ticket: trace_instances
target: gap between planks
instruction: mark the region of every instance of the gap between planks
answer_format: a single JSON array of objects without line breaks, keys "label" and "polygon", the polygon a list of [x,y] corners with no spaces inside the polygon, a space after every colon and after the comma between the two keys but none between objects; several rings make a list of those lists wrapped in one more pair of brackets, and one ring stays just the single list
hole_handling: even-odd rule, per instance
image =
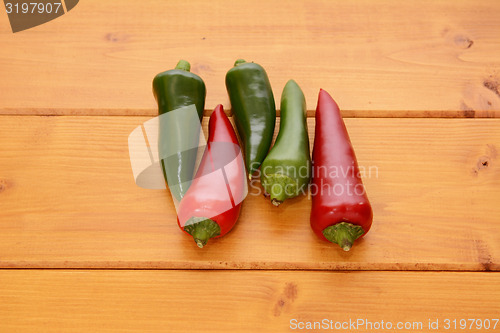
[{"label": "gap between planks", "polygon": [[[341,110],[343,118],[500,118],[500,110],[426,110]],[[157,116],[157,111],[152,109],[89,109],[85,108],[67,109],[35,108],[37,109],[25,108],[20,109],[10,108],[0,108],[0,116],[7,116],[11,115],[18,116],[142,116],[148,116],[152,117]],[[307,111],[307,117],[314,117],[316,111],[311,109]],[[213,110],[207,109],[204,112],[204,116],[210,116]],[[232,113],[230,109],[224,109],[227,115],[231,117]],[[280,111],[278,108],[276,116],[280,116]]]},{"label": "gap between planks", "polygon": [[151,262],[145,261],[114,261],[98,262],[66,261],[62,262],[56,261],[34,261],[30,262],[24,261],[0,261],[0,271],[17,270],[90,270],[94,271],[105,270],[111,270],[170,271],[274,271],[333,272],[483,272],[500,272],[500,265],[493,263],[475,263],[471,264],[441,263],[373,263],[372,265],[365,263],[360,264],[355,262],[325,262],[312,265],[305,263],[261,262],[251,262],[207,261],[194,263],[188,262],[160,261]]},{"label": "gap between planks", "polygon": [[28,272],[37,271],[86,272],[100,272],[127,271],[146,272],[163,271],[213,273],[225,273],[230,274],[236,272],[255,272],[284,274],[289,273],[309,273],[355,274],[367,274],[371,273],[384,274],[384,273],[391,274],[405,273],[410,274],[428,274],[430,275],[439,273],[452,274],[458,273],[467,274],[499,274],[499,271],[469,270],[381,270],[371,269],[351,270],[347,269],[341,270],[313,269],[298,269],[294,268],[288,269],[256,268],[229,269],[197,268],[187,269],[189,268],[125,268],[113,268],[91,267],[87,268],[83,267],[68,268],[62,267],[42,267],[32,268],[28,267],[10,268],[0,267],[0,272],[20,272],[24,271]]}]

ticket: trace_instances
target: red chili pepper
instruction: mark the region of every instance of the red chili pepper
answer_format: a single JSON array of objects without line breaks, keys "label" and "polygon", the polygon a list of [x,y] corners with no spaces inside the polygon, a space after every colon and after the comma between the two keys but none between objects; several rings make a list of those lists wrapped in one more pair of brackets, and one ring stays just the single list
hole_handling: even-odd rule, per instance
[{"label": "red chili pepper", "polygon": [[194,180],[178,206],[178,223],[182,230],[191,235],[201,249],[210,238],[223,236],[229,232],[235,224],[238,218],[243,200],[247,193],[246,176],[243,157],[235,132],[228,118],[225,114],[222,105],[217,105],[209,120],[209,136],[204,154]]},{"label": "red chili pepper", "polygon": [[322,239],[338,244],[346,251],[350,249],[354,241],[368,232],[371,226],[373,217],[372,209],[367,197],[360,175],[356,157],[338,106],[329,94],[321,89],[319,95],[315,118],[316,122],[312,160],[313,164],[313,173],[311,189],[312,201],[312,208],[310,221],[313,231]]}]

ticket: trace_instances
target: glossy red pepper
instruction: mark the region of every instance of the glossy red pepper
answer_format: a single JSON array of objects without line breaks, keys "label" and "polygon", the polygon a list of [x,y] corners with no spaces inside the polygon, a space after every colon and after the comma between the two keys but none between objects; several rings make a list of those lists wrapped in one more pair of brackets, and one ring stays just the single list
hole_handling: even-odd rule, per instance
[{"label": "glossy red pepper", "polygon": [[372,209],[362,182],[355,154],[337,104],[327,92],[321,89],[319,95],[316,113],[316,124],[312,158],[313,166],[312,184],[310,190],[312,197],[312,208],[310,220],[313,231],[322,239],[340,245],[345,251],[349,250],[356,239],[365,235],[371,227],[373,216]]},{"label": "glossy red pepper", "polygon": [[247,193],[246,173],[242,153],[234,130],[228,118],[225,114],[222,105],[217,105],[209,120],[209,135],[206,148],[194,180],[178,206],[178,223],[182,230],[191,235],[200,248],[204,246],[210,238],[220,237],[228,233],[233,227],[238,219],[243,199]]}]

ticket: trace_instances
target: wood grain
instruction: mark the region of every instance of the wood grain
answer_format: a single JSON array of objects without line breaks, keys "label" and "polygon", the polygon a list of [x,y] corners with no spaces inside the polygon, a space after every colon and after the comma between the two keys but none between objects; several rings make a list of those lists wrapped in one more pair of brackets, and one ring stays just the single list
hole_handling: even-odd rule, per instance
[{"label": "wood grain", "polygon": [[[500,205],[500,166],[498,158],[500,144],[499,119],[345,119],[362,170],[368,194],[374,209],[374,225],[369,234],[357,243],[351,252],[345,253],[337,246],[317,239],[309,227],[310,200],[307,196],[296,198],[275,209],[263,196],[258,182],[252,183],[237,226],[226,237],[211,241],[203,251],[197,248],[191,238],[178,229],[174,206],[166,190],[146,190],[135,185],[128,156],[127,137],[132,130],[148,119],[143,117],[74,117],[2,116],[0,120],[0,241],[0,267],[33,268],[163,268],[381,270],[500,270]],[[314,120],[309,119],[309,128],[312,143]]]},{"label": "wood grain", "polygon": [[133,115],[155,116],[156,106],[151,91],[151,79],[159,72],[172,68],[181,57],[192,63],[192,71],[202,76],[208,86],[207,110],[222,102],[229,110],[229,105],[224,83],[224,75],[238,57],[260,63],[267,69],[277,101],[287,80],[293,77],[304,90],[309,109],[314,111],[319,87],[331,91],[348,115],[395,117],[407,116],[464,117],[498,117],[500,109],[500,37],[499,2],[495,0],[473,1],[431,1],[407,2],[396,0],[347,2],[343,1],[253,1],[251,5],[225,0],[214,3],[200,0],[182,2],[158,0],[107,2],[89,0],[81,2],[69,13],[49,23],[15,34],[11,32],[6,15],[0,15],[0,114]]},{"label": "wood grain", "polygon": [[[356,330],[360,332],[373,332],[369,325],[406,323],[416,328],[402,331],[421,332],[444,331],[445,319],[498,319],[500,274],[477,273],[429,272],[287,272],[273,271],[259,272],[217,271],[125,271],[5,270],[0,275],[0,329],[7,332],[58,331],[70,332],[110,331],[171,332],[289,332],[297,322],[339,322],[364,320]],[[429,330],[429,321],[438,321],[440,330]],[[448,332],[464,332],[453,328]]]}]

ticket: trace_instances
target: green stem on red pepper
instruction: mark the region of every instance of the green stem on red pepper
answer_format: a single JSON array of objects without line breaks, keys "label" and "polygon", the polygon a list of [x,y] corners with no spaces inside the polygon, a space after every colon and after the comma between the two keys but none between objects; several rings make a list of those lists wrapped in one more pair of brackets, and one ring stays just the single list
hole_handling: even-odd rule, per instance
[{"label": "green stem on red pepper", "polygon": [[333,243],[338,244],[343,250],[348,251],[350,250],[355,240],[364,234],[364,230],[361,226],[346,222],[341,222],[330,226],[324,229],[322,233],[326,239]]},{"label": "green stem on red pepper", "polygon": [[203,248],[206,244],[209,239],[221,235],[221,229],[219,225],[213,220],[202,217],[193,217],[188,220],[185,224],[183,229],[189,234],[191,235],[199,248]]}]

